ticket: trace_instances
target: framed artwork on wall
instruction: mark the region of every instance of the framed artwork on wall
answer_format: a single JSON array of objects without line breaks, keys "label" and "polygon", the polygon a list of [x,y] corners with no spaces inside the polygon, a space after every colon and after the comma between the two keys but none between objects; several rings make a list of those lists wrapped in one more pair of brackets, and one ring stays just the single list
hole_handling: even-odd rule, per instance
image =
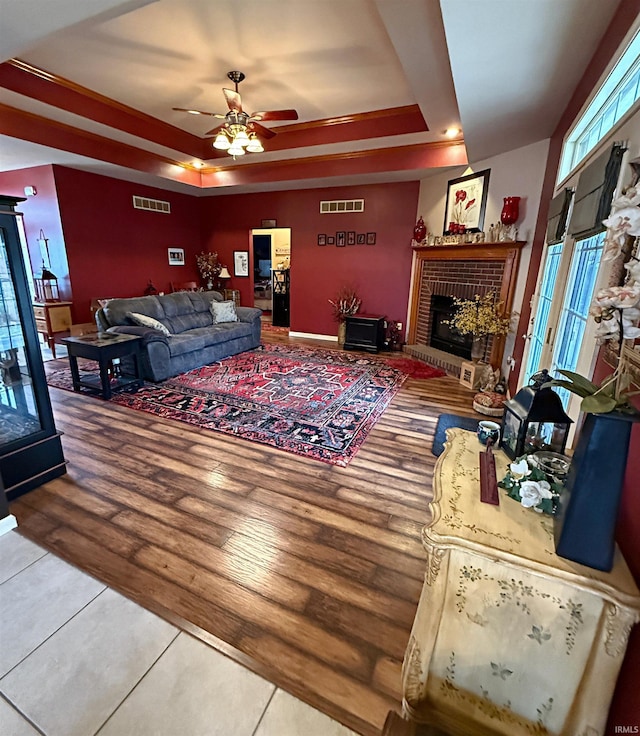
[{"label": "framed artwork on wall", "polygon": [[335,238],[332,236],[327,236],[326,240],[326,244],[329,245],[334,245],[335,243]]},{"label": "framed artwork on wall", "polygon": [[239,277],[249,277],[249,251],[233,251],[234,265],[234,276]]},{"label": "framed artwork on wall", "polygon": [[169,265],[176,265],[185,266],[185,254],[184,249],[169,247],[168,250],[168,259]]},{"label": "framed artwork on wall", "polygon": [[366,240],[366,236],[365,233],[358,233],[357,236],[357,244],[365,244]]},{"label": "framed artwork on wall", "polygon": [[368,245],[372,245],[376,243],[376,233],[374,232],[368,232],[366,236],[366,242]]},{"label": "framed artwork on wall", "polygon": [[326,234],[318,234],[317,241],[318,246],[322,246],[326,245]]},{"label": "framed artwork on wall", "polygon": [[277,225],[277,221],[274,219],[265,219],[261,220],[261,227],[264,228],[275,228]]},{"label": "framed artwork on wall", "polygon": [[481,232],[483,228],[487,197],[490,169],[449,180],[448,185],[443,233],[445,235],[457,234],[461,232]]},{"label": "framed artwork on wall", "polygon": [[344,247],[346,244],[346,233],[345,231],[341,231],[336,233],[336,246],[339,247]]},{"label": "framed artwork on wall", "polygon": [[354,245],[356,242],[356,235],[355,231],[348,231],[347,234],[347,245]]}]

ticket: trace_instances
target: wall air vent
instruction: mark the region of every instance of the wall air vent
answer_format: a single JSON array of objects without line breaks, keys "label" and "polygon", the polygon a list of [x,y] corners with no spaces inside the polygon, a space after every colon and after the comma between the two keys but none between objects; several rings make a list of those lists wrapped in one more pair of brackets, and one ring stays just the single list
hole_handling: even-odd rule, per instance
[{"label": "wall air vent", "polygon": [[165,213],[170,213],[171,211],[170,202],[133,195],[133,204],[134,208],[150,211]]},{"label": "wall air vent", "polygon": [[323,214],[350,213],[360,213],[364,212],[364,199],[358,199],[354,200],[345,200],[323,201],[320,202],[320,213]]}]

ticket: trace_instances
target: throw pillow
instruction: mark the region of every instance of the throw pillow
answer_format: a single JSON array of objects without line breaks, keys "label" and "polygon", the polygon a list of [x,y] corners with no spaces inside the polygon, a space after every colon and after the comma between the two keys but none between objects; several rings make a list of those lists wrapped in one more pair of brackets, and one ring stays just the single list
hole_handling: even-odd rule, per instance
[{"label": "throw pillow", "polygon": [[212,314],[214,324],[229,322],[237,322],[238,320],[234,301],[230,300],[220,302],[212,301],[210,305],[210,310]]},{"label": "throw pillow", "polygon": [[139,325],[157,330],[166,336],[170,336],[171,333],[166,326],[154,318],[139,313],[131,312],[127,312],[127,316],[137,324]]}]

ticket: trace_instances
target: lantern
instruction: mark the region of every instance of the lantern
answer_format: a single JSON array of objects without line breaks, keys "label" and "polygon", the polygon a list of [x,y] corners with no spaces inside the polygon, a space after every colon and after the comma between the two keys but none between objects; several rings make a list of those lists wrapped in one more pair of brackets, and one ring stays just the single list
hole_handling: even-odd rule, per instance
[{"label": "lantern", "polygon": [[[34,279],[35,297],[37,302],[55,302],[60,301],[57,278],[51,271],[51,262],[48,243],[49,241],[41,228],[37,241],[39,244],[42,260],[41,277]],[[45,257],[47,265],[45,266]]]},{"label": "lantern", "polygon": [[504,403],[505,412],[500,446],[511,459],[542,450],[551,451],[563,454],[567,440],[569,427],[572,421],[565,413],[559,396],[548,386],[543,388],[544,384],[551,380],[547,370],[543,370],[531,376],[529,385],[520,389],[514,398]]},{"label": "lantern", "polygon": [[37,302],[55,302],[60,301],[57,278],[51,271],[43,266],[41,277],[34,279],[35,296]]}]

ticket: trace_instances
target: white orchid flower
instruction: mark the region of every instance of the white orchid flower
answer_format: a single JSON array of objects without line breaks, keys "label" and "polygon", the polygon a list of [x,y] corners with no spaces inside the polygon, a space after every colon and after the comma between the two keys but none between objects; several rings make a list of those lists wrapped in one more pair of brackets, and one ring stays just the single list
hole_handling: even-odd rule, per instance
[{"label": "white orchid flower", "polygon": [[633,196],[628,195],[615,201],[610,217],[601,222],[608,228],[604,246],[604,260],[611,260],[619,256],[625,244],[628,236],[640,235],[640,209],[634,204],[640,195],[633,188]]},{"label": "white orchid flower", "polygon": [[612,202],[612,210],[613,212],[630,207],[634,207],[640,205],[640,188],[634,186],[627,188],[624,194]]},{"label": "white orchid flower", "polygon": [[623,337],[626,339],[635,339],[640,337],[640,327],[638,327],[638,322],[640,318],[640,309],[636,307],[625,309],[622,314],[622,327]]},{"label": "white orchid flower", "polygon": [[612,307],[616,309],[625,309],[637,306],[640,301],[640,285],[627,285],[623,286],[614,286],[601,289],[597,294],[594,301],[594,305],[599,306],[603,308]]},{"label": "white orchid flower", "polygon": [[520,486],[521,505],[526,508],[536,507],[543,499],[551,499],[552,495],[548,481],[540,480],[542,481],[523,481]]},{"label": "white orchid flower", "polygon": [[602,221],[605,226],[613,230],[617,233],[622,232],[634,236],[640,234],[640,210],[636,205],[615,210],[608,218]]},{"label": "white orchid flower", "polygon": [[527,476],[532,472],[528,464],[527,459],[523,457],[517,462],[510,464],[510,472],[515,481],[519,481]]},{"label": "white orchid flower", "polygon": [[628,273],[628,278],[627,285],[640,285],[640,261],[634,258],[627,262],[624,266]]}]

